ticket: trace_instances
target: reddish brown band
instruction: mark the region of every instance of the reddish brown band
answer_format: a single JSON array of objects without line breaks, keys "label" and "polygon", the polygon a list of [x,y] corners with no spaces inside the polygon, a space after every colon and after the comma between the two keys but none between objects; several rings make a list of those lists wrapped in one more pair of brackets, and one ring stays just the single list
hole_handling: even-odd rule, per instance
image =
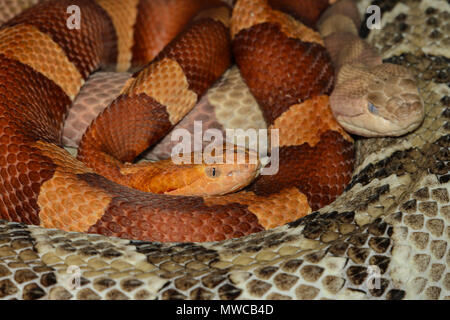
[{"label": "reddish brown band", "polygon": [[132,63],[135,68],[145,65],[154,59],[159,52],[183,30],[196,13],[203,9],[216,6],[223,5],[222,1],[216,0],[140,0],[138,6],[138,13],[134,30],[134,44],[132,49],[133,59]]},{"label": "reddish brown band", "polygon": [[[45,2],[41,2],[22,13],[5,24],[7,26],[22,24],[32,25],[42,32],[49,35],[64,51],[69,59],[77,68],[84,78],[102,65],[107,65],[116,63],[117,55],[117,36],[112,22],[106,11],[93,1],[85,0],[61,0],[49,3]],[[67,25],[70,14],[67,13],[67,8],[72,5],[77,5],[80,9],[80,25],[79,29],[68,29]]]},{"label": "reddish brown band", "polygon": [[236,61],[247,84],[262,108],[266,121],[270,124],[292,105],[299,103],[311,97],[330,93],[333,85],[333,72],[331,61],[325,48],[319,44],[305,42],[287,37],[276,24],[263,23],[240,31],[236,36],[233,42],[233,50]]},{"label": "reddish brown band", "polygon": [[248,210],[245,205],[231,203],[224,205],[206,206],[202,198],[196,197],[180,197],[151,194],[134,190],[112,183],[104,178],[95,174],[81,174],[79,178],[96,188],[100,188],[109,192],[114,196],[103,217],[87,231],[91,233],[99,233],[109,236],[118,236],[123,238],[138,239],[153,241],[214,241],[243,236],[243,235],[264,230],[255,215]]},{"label": "reddish brown band", "polygon": [[[0,218],[4,219],[32,224],[40,224],[39,213],[40,209],[37,202],[41,187],[44,182],[51,179],[56,169],[56,165],[32,145],[38,138],[55,143],[60,143],[61,124],[66,108],[71,104],[68,96],[53,82],[22,63],[8,59],[0,54],[0,186]],[[42,114],[42,108],[46,108],[47,114]]]}]

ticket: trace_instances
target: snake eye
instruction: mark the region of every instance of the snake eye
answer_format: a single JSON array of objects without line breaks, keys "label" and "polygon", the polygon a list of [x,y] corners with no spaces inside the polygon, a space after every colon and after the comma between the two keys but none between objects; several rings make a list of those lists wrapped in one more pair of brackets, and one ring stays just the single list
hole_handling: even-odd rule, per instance
[{"label": "snake eye", "polygon": [[379,111],[377,107],[370,102],[368,104],[368,108],[369,112],[373,114],[378,115]]},{"label": "snake eye", "polygon": [[207,167],[206,170],[206,174],[210,177],[215,178],[220,176],[220,170],[218,168],[214,167]]}]

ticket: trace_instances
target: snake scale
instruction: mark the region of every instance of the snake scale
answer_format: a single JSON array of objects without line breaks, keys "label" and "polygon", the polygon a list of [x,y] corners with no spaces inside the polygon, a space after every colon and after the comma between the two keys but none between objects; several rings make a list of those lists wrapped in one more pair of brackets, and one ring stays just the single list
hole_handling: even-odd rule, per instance
[{"label": "snake scale", "polygon": [[[0,296],[7,298],[106,299],[147,298],[235,299],[256,298],[279,299],[362,298],[383,298],[387,299],[418,298],[435,299],[449,297],[450,284],[448,243],[449,235],[448,152],[449,141],[448,128],[448,51],[448,4],[443,0],[438,7],[435,1],[376,2],[383,9],[382,30],[371,30],[368,38],[382,53],[386,61],[405,65],[412,69],[418,79],[426,109],[426,119],[416,132],[400,138],[358,140],[356,147],[356,168],[345,192],[331,204],[304,218],[276,229],[218,243],[204,243],[166,244],[134,241],[45,229],[14,223],[2,222],[0,234]],[[69,290],[67,267],[77,265],[82,271],[81,287]],[[365,280],[376,266],[381,275],[379,288],[368,288]],[[368,0],[359,3],[361,12],[368,6]]]},{"label": "snake scale", "polygon": [[[334,78],[332,64],[318,33],[277,10],[273,10],[267,1],[237,1],[230,20],[230,10],[223,5],[213,9],[214,1],[174,2],[161,2],[162,8],[173,3],[182,12],[185,19],[201,8],[206,8],[183,29],[149,64],[133,74],[118,97],[91,123],[80,142],[77,158],[87,165],[82,165],[58,147],[65,110],[78,92],[84,79],[99,67],[117,62],[117,70],[126,70],[138,60],[142,49],[138,48],[148,37],[140,38],[141,29],[154,29],[140,20],[150,18],[146,11],[159,12],[156,2],[141,1],[134,9],[136,24],[132,25],[131,15],[122,9],[133,5],[107,0],[98,3],[87,0],[78,3],[87,22],[76,31],[66,28],[66,16],[61,14],[71,3],[62,1],[42,2],[5,23],[2,29],[2,57],[5,68],[3,80],[5,101],[4,123],[5,141],[4,183],[2,217],[10,220],[70,231],[87,232],[138,240],[159,241],[215,241],[238,237],[282,225],[299,218],[332,202],[349,183],[354,157],[353,139],[339,127],[328,106]],[[231,50],[243,77],[260,105],[270,129],[280,129],[279,168],[275,175],[262,175],[244,191],[226,196],[208,197],[210,190],[226,186],[223,181],[230,174],[231,185],[247,181],[254,165],[236,165],[232,170],[224,163],[213,177],[189,183],[189,190],[199,190],[201,196],[179,196],[178,171],[160,173],[166,178],[155,183],[148,177],[156,172],[153,165],[129,165],[137,156],[164,136],[196,103],[231,64]],[[40,50],[55,52],[51,55],[41,55],[56,60],[53,68],[44,60],[35,58]],[[196,174],[182,174],[182,182],[195,178]],[[320,7],[312,13],[318,17]],[[23,102],[29,109],[24,113]],[[157,194],[162,189],[165,195]]]}]

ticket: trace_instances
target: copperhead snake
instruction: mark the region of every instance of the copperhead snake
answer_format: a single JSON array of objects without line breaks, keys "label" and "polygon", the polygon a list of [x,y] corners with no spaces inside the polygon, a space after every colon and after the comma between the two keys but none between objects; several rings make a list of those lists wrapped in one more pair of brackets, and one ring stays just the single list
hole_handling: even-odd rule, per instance
[{"label": "copperhead snake", "polygon": [[[133,61],[129,51],[131,40],[129,35],[122,40],[119,22],[128,19],[120,4],[104,1],[97,4],[91,1],[76,3],[91,26],[74,30],[52,27],[53,23],[64,25],[67,17],[60,12],[71,4],[62,1],[40,3],[3,25],[3,65],[14,65],[5,71],[5,97],[12,88],[24,96],[30,81],[37,81],[45,92],[27,95],[28,103],[42,99],[19,119],[13,115],[23,104],[8,99],[8,115],[5,119],[22,142],[11,144],[17,154],[22,146],[28,150],[27,155],[7,155],[6,167],[22,175],[23,191],[16,189],[3,200],[2,218],[70,231],[96,233],[133,239],[157,241],[211,241],[237,237],[281,225],[301,217],[333,201],[343,190],[350,178],[353,159],[353,140],[334,121],[328,106],[328,95],[331,91],[334,77],[331,62],[318,34],[281,11],[274,10],[264,1],[237,2],[229,21],[230,10],[224,6],[211,9],[212,2],[198,2],[198,8],[207,8],[148,64],[129,79],[118,97],[91,124],[81,140],[77,158],[87,164],[88,169],[57,147],[61,139],[60,128],[67,107],[78,92],[83,81],[93,70],[117,60],[117,70],[126,70]],[[261,107],[269,128],[280,130],[280,165],[278,174],[260,177],[245,191],[221,197],[206,197],[208,191],[230,184],[234,191],[241,182],[250,180],[255,169],[240,165],[219,167],[223,174],[198,180],[197,173],[168,172],[159,166],[128,165],[143,151],[160,139],[194,106],[196,102],[230,65],[231,48],[241,73]],[[21,35],[27,35],[29,40],[39,38],[39,49],[44,41],[58,54],[62,68],[53,70],[32,59],[34,54],[20,59],[18,51],[37,51],[31,43],[21,48]],[[171,196],[187,189],[199,191],[199,197]],[[20,180],[12,177],[4,180],[6,190]],[[15,131],[33,127],[34,137]],[[324,5],[317,3],[318,7],[312,10],[316,20]],[[10,72],[23,64],[23,71],[12,77]],[[64,69],[71,82],[58,78]],[[46,118],[40,109],[52,108]],[[179,187],[178,176],[189,186]],[[309,113],[316,122],[309,122],[304,113]],[[15,200],[26,196],[30,204]],[[162,179],[154,183],[155,170]],[[141,16],[146,10],[138,11],[137,22]],[[231,183],[222,181],[230,174]],[[269,48],[287,48],[272,52]],[[166,193],[161,196],[147,191]],[[46,172],[38,177],[36,170]],[[89,40],[86,48],[81,42]],[[120,46],[127,40],[128,47]],[[124,121],[128,114],[132,119]]]}]

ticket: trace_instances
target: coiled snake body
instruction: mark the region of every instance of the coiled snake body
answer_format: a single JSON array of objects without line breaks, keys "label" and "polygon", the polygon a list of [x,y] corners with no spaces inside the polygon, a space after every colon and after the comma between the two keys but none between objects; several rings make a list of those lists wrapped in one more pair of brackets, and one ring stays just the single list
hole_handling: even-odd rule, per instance
[{"label": "coiled snake body", "polygon": [[[120,8],[124,5],[109,1],[100,2],[82,1],[78,4],[87,27],[73,30],[63,27],[67,17],[59,13],[70,4],[63,1],[43,2],[7,22],[2,28],[4,77],[5,115],[5,138],[17,140],[7,144],[5,170],[12,175],[4,178],[4,197],[2,215],[5,219],[72,231],[88,232],[139,240],[166,241],[210,241],[242,236],[293,221],[333,201],[349,181],[353,162],[353,141],[333,119],[328,102],[334,79],[331,62],[318,34],[287,15],[272,9],[265,1],[243,1],[236,4],[231,21],[231,34],[234,56],[243,76],[260,105],[270,129],[280,129],[279,169],[277,174],[262,176],[243,192],[221,197],[177,197],[136,191],[106,180],[103,176],[117,183],[138,186],[146,179],[148,173],[136,173],[136,168],[122,164],[134,160],[138,155],[165,135],[195,104],[197,100],[230,65],[229,10],[224,6],[204,11],[181,33],[160,52],[150,64],[134,74],[124,87],[120,96],[89,126],[80,143],[78,158],[89,165],[90,170],[72,159],[59,148],[62,120],[67,106],[77,93],[84,78],[100,66],[116,60],[119,70],[134,62],[130,56],[130,38],[119,22],[128,18]],[[55,51],[55,56],[60,59],[52,69],[34,57],[44,42]],[[27,91],[29,87],[36,87],[44,92]],[[24,109],[23,103],[34,105],[28,110]],[[198,8],[211,5],[199,1]],[[71,81],[59,77],[63,72]],[[16,186],[12,192],[7,191],[11,185]],[[10,99],[14,93],[21,99]],[[136,28],[140,28],[138,14]],[[169,176],[165,180],[175,180]]]},{"label": "coiled snake body", "polygon": [[[2,231],[7,244],[0,249],[7,267],[1,266],[0,275],[4,296],[20,294],[15,283],[24,283],[23,297],[78,298],[95,298],[103,296],[109,298],[151,298],[157,296],[163,298],[240,298],[257,297],[270,298],[375,297],[396,298],[421,296],[435,298],[447,295],[448,285],[448,188],[441,184],[448,182],[445,173],[437,167],[435,173],[429,174],[434,159],[448,166],[448,138],[443,120],[446,112],[434,121],[436,129],[424,135],[430,123],[426,118],[422,129],[399,142],[394,139],[381,139],[358,145],[357,167],[347,191],[331,205],[294,223],[270,231],[216,244],[159,244],[113,240],[105,241],[103,237],[72,234],[7,223]],[[79,265],[83,272],[84,285],[74,291],[68,290],[63,278],[68,265]],[[424,95],[427,108],[438,108],[449,101],[443,97],[448,90],[444,84],[436,89],[442,96]],[[381,278],[379,288],[366,288],[369,265],[378,267]],[[413,15],[426,10],[427,2],[409,4],[409,13]],[[38,181],[44,180],[52,174],[52,162],[48,162],[48,167],[39,169]],[[400,55],[404,49],[400,47],[399,57],[391,60],[413,64],[415,59]],[[48,141],[56,138],[53,132],[32,132]],[[55,149],[46,149],[41,145],[33,145],[55,159]],[[260,32],[270,34],[274,28],[268,24],[262,24]],[[18,70],[19,64],[10,58],[7,66],[17,65],[6,70]],[[373,152],[378,145],[387,148],[386,153],[377,154]],[[14,270],[14,259],[22,262],[21,272]],[[245,43],[248,30],[235,38]],[[61,117],[63,110],[56,110],[50,119]],[[60,128],[60,122],[47,124],[46,128]],[[440,50],[431,46],[425,54],[430,55]],[[74,164],[73,174],[80,174],[83,169]],[[41,87],[53,86],[43,78],[40,82]],[[238,59],[245,59],[245,54],[236,50]],[[27,149],[23,154],[17,153],[22,157],[37,149]],[[31,214],[26,222],[37,222]],[[46,121],[36,116],[29,121]],[[45,102],[46,95],[35,96]],[[22,83],[33,79],[24,76]],[[85,183],[92,185],[92,181],[86,178]],[[103,195],[95,194],[98,200]],[[35,165],[32,158],[28,163]],[[32,107],[36,101],[29,101]]]}]

